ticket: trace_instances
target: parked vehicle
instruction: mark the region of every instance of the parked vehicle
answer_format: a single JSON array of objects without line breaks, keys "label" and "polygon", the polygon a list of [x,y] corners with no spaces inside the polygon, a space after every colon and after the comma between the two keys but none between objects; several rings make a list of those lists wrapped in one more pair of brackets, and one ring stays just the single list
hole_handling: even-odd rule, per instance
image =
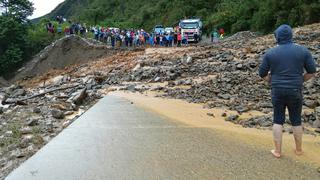
[{"label": "parked vehicle", "polygon": [[174,28],[172,27],[166,27],[164,31],[165,31],[166,34],[172,34],[170,33],[174,32]]},{"label": "parked vehicle", "polygon": [[164,26],[162,25],[156,25],[154,29],[154,33],[157,34],[164,34],[165,32]]},{"label": "parked vehicle", "polygon": [[201,41],[202,35],[202,27],[203,25],[201,20],[199,19],[183,19],[185,20],[181,20],[179,24],[181,31],[181,33],[188,36],[188,42],[197,42]]}]

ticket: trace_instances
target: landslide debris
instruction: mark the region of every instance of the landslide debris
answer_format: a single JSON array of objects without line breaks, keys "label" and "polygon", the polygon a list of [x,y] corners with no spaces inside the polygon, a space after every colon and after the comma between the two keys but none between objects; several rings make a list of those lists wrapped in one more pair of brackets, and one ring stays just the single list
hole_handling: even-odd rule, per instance
[{"label": "landslide debris", "polygon": [[118,51],[98,41],[91,39],[86,39],[78,36],[72,35],[71,36],[67,36],[60,39],[45,48],[39,53],[29,62],[22,68],[20,69],[11,81],[15,81],[23,79],[30,77],[34,77],[41,74],[46,73],[53,69],[62,69],[68,66],[76,64],[80,64],[84,63],[106,56],[111,55]]},{"label": "landslide debris", "polygon": [[[220,114],[208,114],[208,116],[222,116],[228,121],[250,128],[256,128],[269,129],[272,124],[272,106],[270,96],[270,86],[259,78],[257,73],[261,58],[267,49],[275,45],[273,35],[259,36],[249,32],[241,32],[216,44],[200,45],[178,48],[148,48],[144,51],[138,50],[125,51],[121,50],[109,50],[108,47],[93,44],[89,45],[78,37],[68,37],[55,43],[43,52],[48,52],[44,59],[39,56],[22,71],[15,85],[0,89],[0,179],[4,178],[7,174],[48,142],[96,102],[105,92],[122,90],[136,92],[145,92],[154,91],[159,97],[180,99],[190,102],[204,104],[204,108],[222,108],[237,111],[239,115]],[[320,82],[319,73],[315,79],[305,84],[303,121],[306,128],[305,132],[316,135],[320,135]],[[320,65],[320,23],[294,29],[295,37],[295,42],[304,45],[310,49],[316,61]],[[59,67],[54,61],[63,61],[54,55],[60,53],[65,61],[70,60],[69,52],[82,60],[72,61],[77,64],[67,62]],[[238,118],[241,114],[253,110],[262,112],[266,115],[244,119]],[[290,121],[286,120],[285,130],[290,133]],[[75,46],[67,44],[74,41],[85,43]],[[33,76],[37,74],[34,78],[23,80],[24,76]],[[98,52],[94,55],[89,55],[94,51]],[[45,65],[46,61],[54,64]],[[99,51],[105,55],[100,57]],[[95,56],[99,58],[89,60]],[[67,55],[62,55],[64,50]]]},{"label": "landslide debris", "polygon": [[120,50],[114,55],[111,54],[107,57],[79,65],[74,65],[58,70],[52,70],[46,73],[31,79],[19,81],[14,85],[8,87],[0,88],[0,175],[0,179],[4,179],[6,175],[35,153],[42,147],[80,116],[103,96],[103,89],[107,89],[112,84],[120,84],[120,75],[123,76],[126,71],[134,66],[133,59],[137,56],[141,54],[140,50],[133,52],[129,52]]}]

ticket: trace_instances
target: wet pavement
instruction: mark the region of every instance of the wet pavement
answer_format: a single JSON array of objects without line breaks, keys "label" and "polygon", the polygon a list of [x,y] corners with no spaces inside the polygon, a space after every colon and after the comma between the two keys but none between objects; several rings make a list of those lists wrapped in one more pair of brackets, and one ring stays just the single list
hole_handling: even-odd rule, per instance
[{"label": "wet pavement", "polygon": [[294,161],[288,158],[274,159],[267,150],[244,144],[236,140],[228,138],[209,128],[199,128],[176,122],[138,107],[125,99],[113,96],[108,96],[103,99],[32,157],[9,175],[6,179],[11,180],[79,180],[130,179],[146,180],[155,179],[319,179],[320,175],[314,167]]}]

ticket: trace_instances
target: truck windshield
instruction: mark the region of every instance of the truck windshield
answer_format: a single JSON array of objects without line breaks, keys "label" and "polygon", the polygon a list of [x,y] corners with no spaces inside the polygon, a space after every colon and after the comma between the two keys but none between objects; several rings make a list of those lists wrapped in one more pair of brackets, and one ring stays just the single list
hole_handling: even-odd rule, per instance
[{"label": "truck windshield", "polygon": [[189,23],[184,22],[182,23],[180,23],[181,28],[185,29],[189,29],[198,28],[199,27],[199,23],[197,22],[187,22]]}]

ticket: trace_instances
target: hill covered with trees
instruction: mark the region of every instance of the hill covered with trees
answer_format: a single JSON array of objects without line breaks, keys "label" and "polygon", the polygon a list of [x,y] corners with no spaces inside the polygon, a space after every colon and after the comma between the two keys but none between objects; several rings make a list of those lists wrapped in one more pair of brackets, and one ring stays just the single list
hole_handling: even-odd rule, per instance
[{"label": "hill covered with trees", "polygon": [[209,31],[215,27],[223,27],[229,32],[233,33],[238,31],[247,30],[257,31],[265,33],[271,31],[280,24],[285,23],[295,26],[308,24],[320,21],[320,0],[267,0],[263,1],[257,0],[138,0],[80,0],[67,0],[61,4],[47,16],[52,18],[58,15],[62,15],[65,17],[74,21],[85,22],[92,25],[96,24],[121,27],[126,28],[130,27],[143,28],[150,30],[156,24],[162,24],[166,26],[171,26],[175,24],[181,19],[185,17],[199,17],[204,20],[205,30]]}]

